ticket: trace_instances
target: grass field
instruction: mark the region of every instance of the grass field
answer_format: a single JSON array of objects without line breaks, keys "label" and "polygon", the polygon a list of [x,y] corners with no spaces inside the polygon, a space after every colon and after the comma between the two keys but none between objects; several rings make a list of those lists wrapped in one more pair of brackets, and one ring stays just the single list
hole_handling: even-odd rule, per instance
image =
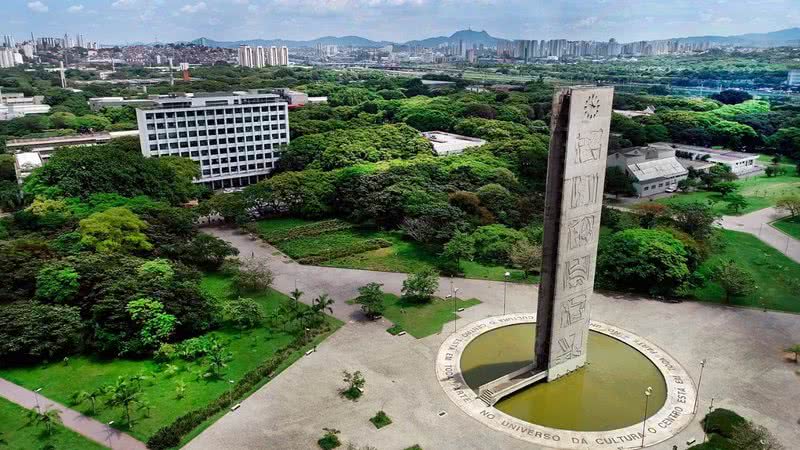
[{"label": "grass field", "polygon": [[738,212],[731,211],[727,203],[719,193],[706,191],[701,191],[686,193],[682,193],[666,198],[655,200],[664,204],[675,204],[699,201],[704,203],[712,201],[715,212],[725,215],[740,215],[745,214],[775,205],[778,198],[791,194],[800,194],[800,177],[794,175],[792,171],[789,175],[773,177],[759,176],[739,180],[735,182],[739,187],[738,193],[744,196],[749,203],[745,208]]},{"label": "grass field", "polygon": [[800,216],[793,217],[788,217],[777,221],[772,223],[774,227],[795,238],[800,240]]},{"label": "grass field", "polygon": [[[427,268],[437,268],[440,262],[436,251],[410,240],[404,239],[402,233],[365,228],[356,228],[334,231],[312,236],[306,236],[275,242],[274,238],[285,236],[287,230],[316,223],[299,219],[278,218],[259,221],[257,225],[259,232],[264,239],[271,242],[290,257],[297,259],[315,255],[326,251],[358,246],[370,240],[381,239],[391,242],[391,246],[334,258],[325,261],[319,264],[325,266],[379,271],[408,273]],[[538,282],[538,277],[534,276],[525,277],[522,271],[499,266],[488,265],[473,261],[463,261],[460,266],[466,278],[502,281],[507,270],[511,275],[509,280],[515,282],[531,283]]]},{"label": "grass field", "polygon": [[9,450],[38,449],[50,446],[55,449],[70,449],[91,450],[107,448],[79,434],[60,425],[55,425],[50,436],[43,426],[29,425],[27,417],[28,410],[6,400],[0,397],[0,448]]},{"label": "grass field", "polygon": [[[385,310],[383,316],[395,324],[388,331],[393,334],[405,331],[418,339],[441,332],[444,325],[458,317],[452,300],[435,298],[430,303],[420,304],[407,301],[393,294],[384,294],[384,302]],[[467,308],[481,303],[476,299],[469,299],[465,300],[457,299],[455,308]]]},{"label": "grass field", "polygon": [[[721,233],[726,245],[722,251],[705,262],[699,271],[708,277],[715,266],[720,260],[731,259],[753,275],[757,288],[754,293],[743,297],[732,297],[730,305],[756,307],[791,312],[800,312],[800,265],[785,256],[775,249],[762,242],[756,237],[749,234],[722,229]],[[705,287],[694,292],[694,296],[697,300],[718,303],[725,303],[724,292],[716,282],[709,281]]]},{"label": "grass field", "polygon": [[[89,357],[72,357],[67,365],[60,362],[31,367],[0,370],[0,376],[30,389],[42,388],[41,395],[70,406],[70,397],[77,391],[90,391],[103,385],[113,383],[118,377],[142,374],[147,378],[141,382],[143,397],[151,404],[150,417],[145,416],[146,411],[134,411],[134,427],[127,432],[144,441],[161,427],[188,411],[205,405],[230,389],[231,385],[228,380],[237,381],[246,373],[292,342],[295,338],[279,330],[273,331],[265,327],[242,331],[232,328],[224,328],[210,333],[223,341],[233,357],[225,371],[223,379],[198,379],[196,372],[204,366],[199,362],[186,362],[179,360],[172,363],[180,367],[179,373],[170,376],[164,373],[163,367],[152,360],[129,360],[125,359],[101,360]],[[202,285],[205,290],[218,298],[227,298],[230,287],[230,280],[220,275],[209,275],[204,277]],[[251,295],[266,313],[278,307],[281,302],[289,301],[287,297],[276,291],[270,290],[258,295]],[[101,408],[97,412],[97,419],[106,422],[113,420],[124,427],[124,417],[121,409]],[[176,399],[176,387],[179,380],[186,384],[184,398]],[[89,403],[73,407],[91,415]]]}]

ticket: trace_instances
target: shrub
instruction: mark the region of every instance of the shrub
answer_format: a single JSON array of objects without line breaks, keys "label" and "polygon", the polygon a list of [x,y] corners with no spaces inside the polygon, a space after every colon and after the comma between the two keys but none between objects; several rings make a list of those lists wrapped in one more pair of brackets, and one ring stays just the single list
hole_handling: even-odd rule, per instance
[{"label": "shrub", "polygon": [[476,257],[480,260],[488,262],[507,263],[509,252],[514,243],[524,239],[524,235],[518,231],[499,224],[494,224],[480,227],[471,235],[475,248]]},{"label": "shrub", "polygon": [[746,420],[735,412],[733,411],[722,408],[718,408],[707,414],[703,421],[704,428],[707,433],[712,433],[717,434],[726,438],[730,438],[733,434],[734,429],[739,426],[746,424]]},{"label": "shrub", "polygon": [[341,443],[337,435],[341,432],[335,429],[329,428],[322,428],[325,432],[324,436],[318,440],[319,447],[325,450],[331,450],[340,446]]},{"label": "shrub", "polygon": [[373,417],[369,419],[377,429],[387,426],[393,422],[391,420],[385,412],[381,410]]},{"label": "shrub", "polygon": [[359,370],[353,373],[344,370],[343,375],[343,380],[346,384],[346,387],[341,390],[340,394],[346,398],[355,401],[363,395],[363,388],[365,384],[365,379]]},{"label": "shrub", "polygon": [[241,261],[233,278],[232,286],[234,291],[239,294],[246,292],[259,291],[265,290],[271,286],[274,280],[274,276],[265,259],[247,258]]},{"label": "shrub", "polygon": [[369,317],[373,319],[382,315],[385,309],[383,298],[382,284],[373,282],[359,288],[358,289],[359,295],[354,302],[360,305],[363,312]]},{"label": "shrub", "polygon": [[224,305],[223,309],[227,320],[231,322],[235,328],[244,329],[249,329],[254,328],[260,325],[264,318],[264,314],[259,304],[251,298],[240,298],[236,300],[230,300]]}]

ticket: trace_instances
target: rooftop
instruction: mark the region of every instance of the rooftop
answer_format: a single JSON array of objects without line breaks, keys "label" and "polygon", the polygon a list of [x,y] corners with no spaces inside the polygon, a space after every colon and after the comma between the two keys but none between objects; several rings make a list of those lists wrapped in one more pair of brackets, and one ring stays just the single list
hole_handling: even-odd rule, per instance
[{"label": "rooftop", "polygon": [[667,158],[648,160],[640,163],[628,164],[628,171],[640,182],[644,182],[654,180],[661,178],[669,178],[684,175],[688,173],[687,169],[674,157]]},{"label": "rooftop", "polygon": [[759,156],[756,154],[741,152],[725,149],[716,149],[689,145],[660,142],[649,144],[649,146],[655,148],[661,148],[665,149],[670,148],[676,151],[680,151],[703,155],[709,155],[714,161],[737,161],[747,159],[755,159]]},{"label": "rooftop", "polygon": [[432,143],[435,153],[439,156],[444,156],[454,154],[458,154],[469,148],[483,145],[487,142],[481,139],[465,136],[439,131],[431,131],[422,133],[424,137],[428,139]]},{"label": "rooftop", "polygon": [[52,145],[65,143],[86,142],[106,141],[111,139],[111,133],[102,133],[82,134],[48,137],[36,138],[16,139],[8,140],[6,144],[7,148],[41,145]]}]

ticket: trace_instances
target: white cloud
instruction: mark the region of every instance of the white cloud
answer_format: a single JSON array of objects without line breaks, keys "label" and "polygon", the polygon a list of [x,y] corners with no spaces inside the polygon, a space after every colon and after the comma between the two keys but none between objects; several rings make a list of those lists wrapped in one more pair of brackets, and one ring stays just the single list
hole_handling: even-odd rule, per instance
[{"label": "white cloud", "polygon": [[84,5],[80,4],[76,5],[73,5],[68,8],[67,11],[71,13],[76,13],[80,12],[84,10]]},{"label": "white cloud", "polygon": [[27,7],[34,12],[45,13],[49,11],[49,7],[39,0],[27,3]]},{"label": "white cloud", "polygon": [[136,5],[135,4],[136,0],[117,0],[112,3],[112,7],[118,9],[129,9]]},{"label": "white cloud", "polygon": [[181,12],[189,14],[192,14],[203,11],[208,7],[204,1],[201,1],[194,4],[187,4],[180,8]]},{"label": "white cloud", "polygon": [[594,16],[590,16],[583,19],[579,21],[575,24],[575,28],[583,28],[590,27],[596,24],[599,20],[599,18]]}]

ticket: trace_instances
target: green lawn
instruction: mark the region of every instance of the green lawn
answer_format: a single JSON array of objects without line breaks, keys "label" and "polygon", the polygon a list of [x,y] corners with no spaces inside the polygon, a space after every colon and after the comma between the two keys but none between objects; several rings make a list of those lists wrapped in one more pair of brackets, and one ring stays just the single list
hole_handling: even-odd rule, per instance
[{"label": "green lawn", "polygon": [[793,217],[788,217],[777,221],[772,223],[774,227],[795,238],[800,240],[800,216]]},{"label": "green lawn", "polygon": [[790,174],[776,177],[767,177],[763,175],[739,180],[735,182],[739,187],[738,193],[744,196],[748,202],[748,206],[737,213],[729,209],[728,204],[719,193],[706,191],[699,191],[687,193],[680,193],[670,197],[656,200],[656,202],[667,204],[679,204],[697,201],[706,203],[710,200],[714,202],[713,208],[717,213],[725,215],[740,215],[745,214],[775,205],[778,198],[790,194],[800,194],[800,177],[794,176],[794,172],[790,172]]},{"label": "green lawn", "polygon": [[[126,359],[104,360],[83,356],[71,358],[67,365],[61,362],[24,368],[0,369],[0,376],[30,389],[42,388],[41,394],[69,406],[71,396],[78,390],[89,391],[103,385],[113,383],[117,377],[143,374],[148,378],[141,383],[144,398],[152,405],[149,418],[145,416],[145,411],[136,411],[134,415],[135,423],[129,433],[144,441],[161,427],[188,411],[205,405],[227,391],[231,385],[227,380],[237,381],[246,373],[292,342],[294,338],[288,334],[263,327],[244,331],[231,328],[224,328],[211,333],[222,340],[233,355],[222,380],[198,379],[196,372],[203,367],[202,362],[186,362],[178,360],[171,363],[180,367],[180,372],[171,376],[165,374],[162,366],[151,360],[130,360]],[[227,298],[231,282],[225,276],[213,274],[204,277],[202,285],[205,290],[218,298]],[[276,291],[269,290],[259,295],[250,295],[267,313],[289,298]],[[112,420],[121,425],[124,421],[121,409],[100,408],[97,413],[97,419],[106,422]],[[181,399],[176,398],[175,392],[178,381],[186,383],[185,396]],[[75,408],[90,415],[91,411],[88,403]]]},{"label": "green lawn", "polygon": [[[295,259],[311,256],[328,250],[345,248],[361,244],[371,239],[383,239],[391,242],[392,246],[330,259],[319,264],[323,266],[392,272],[408,273],[427,268],[435,268],[439,266],[439,258],[435,250],[403,237],[402,233],[365,228],[355,228],[330,232],[314,236],[308,236],[272,243],[289,256]],[[460,266],[466,278],[502,281],[506,271],[510,272],[510,281],[526,283],[538,283],[538,276],[525,277],[522,271],[499,266],[488,265],[474,261],[463,261]],[[281,235],[291,228],[315,223],[307,220],[278,218],[259,221],[257,227],[262,236],[269,241],[271,236]]]},{"label": "green lawn", "polygon": [[0,398],[0,448],[12,450],[33,449],[39,449],[49,445],[56,449],[71,449],[90,450],[107,448],[79,434],[60,425],[54,426],[52,434],[48,434],[43,426],[29,425],[27,417],[28,410],[4,399]]},{"label": "green lawn", "polygon": [[[731,259],[752,274],[756,282],[757,290],[751,295],[731,298],[731,304],[739,306],[762,307],[775,310],[794,312],[800,312],[800,265],[752,235],[735,231],[721,230],[722,236],[725,243],[725,248],[705,262],[699,271],[708,277],[715,266],[721,259]],[[725,303],[724,292],[716,282],[709,281],[705,287],[694,292],[694,296],[697,300],[718,303]]]},{"label": "green lawn", "polygon": [[[383,316],[395,324],[388,331],[393,334],[405,331],[418,339],[442,332],[444,324],[454,320],[458,316],[454,309],[454,304],[452,300],[435,298],[429,303],[423,304],[409,302],[393,294],[384,294],[384,300],[385,310]],[[455,308],[467,308],[481,303],[476,299],[469,299],[465,300],[457,299]]]}]

